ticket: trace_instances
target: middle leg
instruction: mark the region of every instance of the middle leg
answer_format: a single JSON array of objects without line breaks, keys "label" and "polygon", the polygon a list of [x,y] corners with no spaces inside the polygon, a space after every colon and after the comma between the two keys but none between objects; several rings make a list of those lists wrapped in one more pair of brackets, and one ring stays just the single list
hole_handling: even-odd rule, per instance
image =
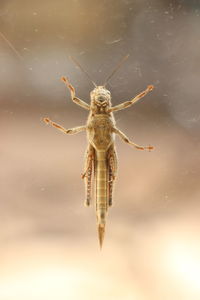
[{"label": "middle leg", "polygon": [[80,132],[86,130],[86,126],[80,126],[68,129],[66,129],[60,125],[52,121],[48,118],[45,118],[43,119],[46,124],[49,124],[54,127],[66,134],[75,134]]},{"label": "middle leg", "polygon": [[119,135],[121,139],[125,141],[124,142],[128,143],[130,146],[134,146],[136,149],[141,150],[148,150],[150,151],[154,149],[154,147],[150,145],[148,146],[141,146],[134,143],[130,141],[128,137],[121,131],[117,128],[115,128],[117,127],[113,128],[113,132]]}]

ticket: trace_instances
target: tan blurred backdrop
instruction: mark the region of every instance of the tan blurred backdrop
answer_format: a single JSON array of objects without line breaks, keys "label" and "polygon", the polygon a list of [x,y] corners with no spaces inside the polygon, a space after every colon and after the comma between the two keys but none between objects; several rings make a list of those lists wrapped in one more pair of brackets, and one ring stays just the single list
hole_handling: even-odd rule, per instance
[{"label": "tan blurred backdrop", "polygon": [[[199,217],[200,141],[199,137],[200,123],[199,85],[200,67],[200,5],[198,0],[112,0],[108,1],[86,0],[31,1],[0,0],[0,125],[1,134],[0,157],[0,300],[75,300],[79,299],[170,300],[200,300],[200,222]],[[141,91],[149,84],[155,84],[155,90],[134,106],[116,114],[117,126],[135,142],[144,145],[153,144],[156,148],[152,153],[136,151],[116,138],[119,161],[119,169],[115,192],[115,206],[110,209],[104,246],[100,253],[97,238],[94,208],[84,208],[84,186],[80,176],[83,169],[84,154],[87,143],[85,135],[66,136],[44,124],[41,119],[46,116],[68,128],[86,123],[87,113],[71,102],[69,93],[59,79],[62,74],[68,76],[75,87],[80,98],[88,101],[92,85],[69,59],[69,55],[75,56],[98,84],[102,83],[112,68],[127,52],[131,56],[107,85],[112,94],[113,104],[129,99]]]}]

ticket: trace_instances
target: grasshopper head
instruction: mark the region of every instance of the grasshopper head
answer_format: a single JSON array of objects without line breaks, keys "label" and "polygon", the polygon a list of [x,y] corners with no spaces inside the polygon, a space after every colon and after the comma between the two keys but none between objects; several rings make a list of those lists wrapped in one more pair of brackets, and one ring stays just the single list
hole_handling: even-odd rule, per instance
[{"label": "grasshopper head", "polygon": [[91,97],[91,100],[93,105],[101,106],[105,107],[106,106],[110,106],[111,104],[111,95],[110,91],[109,91],[103,86],[98,86],[94,88],[94,90],[90,93]]}]

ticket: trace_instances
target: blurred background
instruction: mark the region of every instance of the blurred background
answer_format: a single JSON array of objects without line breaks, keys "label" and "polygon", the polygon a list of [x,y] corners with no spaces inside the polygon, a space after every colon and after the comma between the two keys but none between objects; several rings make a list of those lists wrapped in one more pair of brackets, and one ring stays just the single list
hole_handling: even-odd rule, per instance
[{"label": "blurred background", "polygon": [[[200,121],[199,85],[200,67],[200,2],[193,0],[114,0],[107,1],[87,0],[31,1],[0,0],[0,121],[1,138],[0,153],[0,300],[107,299],[142,300],[200,300],[200,206],[199,202],[200,156]],[[60,80],[60,76],[67,75],[76,89],[77,96],[89,103],[89,92],[94,88],[86,77],[68,58],[73,54],[97,84],[102,84],[112,69],[127,52],[131,56],[110,81],[108,88],[111,92],[114,105],[131,98],[151,84],[155,85],[155,89],[133,107],[115,114],[118,127],[134,142],[143,145],[153,144],[156,148],[152,153],[137,151],[116,138],[119,161],[119,169],[114,198],[115,203],[109,212],[103,249],[100,253],[98,242],[94,207],[84,208],[84,185],[80,177],[82,171],[87,140],[84,133],[68,137],[43,123],[43,117],[48,117],[67,128],[85,124],[88,112],[72,103],[68,90]]]}]

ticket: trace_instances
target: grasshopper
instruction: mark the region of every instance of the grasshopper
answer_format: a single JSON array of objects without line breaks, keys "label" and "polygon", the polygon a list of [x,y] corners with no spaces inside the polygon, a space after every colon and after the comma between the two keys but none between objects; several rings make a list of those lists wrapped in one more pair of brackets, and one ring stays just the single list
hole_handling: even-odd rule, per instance
[{"label": "grasshopper", "polygon": [[[154,88],[153,85],[149,85],[145,90],[130,100],[114,106],[111,103],[111,92],[106,88],[106,84],[123,62],[129,56],[126,56],[107,78],[103,85],[97,85],[92,81],[95,87],[90,94],[90,105],[76,96],[75,89],[66,77],[62,77],[61,79],[70,91],[72,101],[84,109],[89,111],[89,114],[86,125],[67,129],[52,121],[48,118],[44,118],[45,123],[51,125],[66,134],[76,134],[85,131],[87,134],[88,145],[86,153],[84,173],[83,172],[82,177],[85,181],[86,194],[85,205],[89,206],[91,202],[91,193],[93,181],[94,181],[95,198],[95,206],[98,230],[100,249],[103,243],[105,233],[106,217],[108,212],[108,208],[112,205],[113,186],[117,175],[117,156],[114,143],[115,139],[115,135],[118,135],[123,141],[139,150],[153,150],[153,146],[141,146],[134,143],[121,131],[116,126],[113,113],[129,107],[134,104]],[[85,74],[91,79],[87,73],[79,64],[78,62],[73,59],[74,61]]]}]

